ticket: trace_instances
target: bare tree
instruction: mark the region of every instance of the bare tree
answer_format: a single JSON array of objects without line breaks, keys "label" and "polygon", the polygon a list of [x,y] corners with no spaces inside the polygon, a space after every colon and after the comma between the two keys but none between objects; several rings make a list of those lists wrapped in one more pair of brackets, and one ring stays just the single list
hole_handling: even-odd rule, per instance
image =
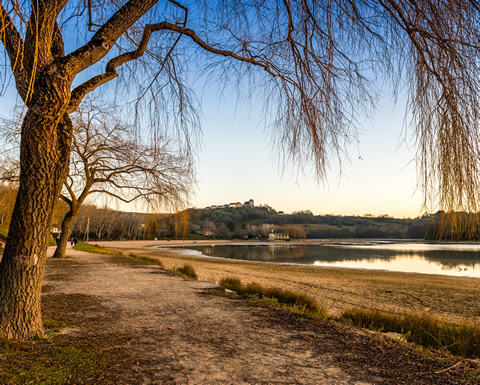
[{"label": "bare tree", "polygon": [[[421,1],[393,0],[317,0],[185,1],[186,6],[175,0],[82,1],[66,0],[24,2],[3,0],[0,4],[0,36],[5,52],[2,68],[3,90],[9,85],[8,66],[25,109],[22,130],[19,189],[6,246],[0,266],[0,335],[8,337],[27,337],[42,334],[39,296],[52,211],[68,173],[73,127],[70,117],[87,94],[123,74],[123,96],[133,96],[139,128],[148,116],[154,134],[172,126],[184,133],[196,123],[196,116],[189,108],[195,101],[188,93],[182,74],[194,70],[196,75],[229,80],[251,78],[249,93],[257,92],[271,102],[273,126],[280,133],[275,137],[285,158],[304,166],[312,163],[318,177],[324,176],[330,153],[341,159],[343,144],[356,139],[355,118],[375,102],[375,82],[385,80],[384,74],[392,74],[400,87],[405,74],[411,88],[414,114],[419,130],[420,157],[426,188],[439,181],[440,199],[450,206],[476,207],[476,168],[461,162],[471,159],[476,166],[478,160],[458,147],[474,148],[477,155],[476,99],[470,108],[468,103],[478,95],[478,4],[472,0]],[[64,49],[76,43],[77,47],[67,54]],[[184,145],[190,146],[189,136],[184,136]],[[432,159],[434,172],[427,168]]]},{"label": "bare tree", "polygon": [[[136,138],[134,129],[121,123],[117,118],[114,108],[100,109],[90,103],[73,116],[74,132],[69,174],[60,197],[70,207],[62,222],[62,232],[54,257],[64,257],[71,232],[72,224],[78,216],[80,207],[91,194],[100,194],[107,195],[118,201],[128,203],[140,200],[152,207],[159,208],[171,208],[180,207],[185,203],[194,182],[192,160],[190,154],[175,148],[167,139],[158,138],[142,143],[140,138]],[[103,227],[97,229],[97,238],[99,233],[104,231]]]}]

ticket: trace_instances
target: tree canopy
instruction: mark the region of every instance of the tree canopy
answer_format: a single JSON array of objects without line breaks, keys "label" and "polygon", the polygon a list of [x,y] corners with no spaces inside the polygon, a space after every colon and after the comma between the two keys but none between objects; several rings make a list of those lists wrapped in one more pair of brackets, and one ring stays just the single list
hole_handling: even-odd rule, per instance
[{"label": "tree canopy", "polygon": [[[67,174],[74,131],[70,115],[77,110],[83,98],[93,91],[104,90],[106,97],[114,94],[131,108],[140,133],[144,130],[155,136],[171,129],[188,152],[192,147],[191,130],[198,126],[198,104],[188,85],[202,76],[209,85],[216,80],[236,86],[248,79],[245,96],[257,93],[266,99],[265,110],[280,157],[308,170],[310,164],[318,178],[323,178],[332,157],[340,161],[346,144],[357,139],[358,115],[372,111],[384,83],[391,90],[409,89],[409,108],[418,145],[419,183],[425,194],[425,205],[436,206],[445,211],[456,210],[474,211],[478,210],[479,172],[478,118],[479,70],[479,6],[474,0],[356,0],[224,0],[210,1],[143,0],[79,1],[71,0],[35,1],[1,0],[0,5],[0,40],[3,44],[0,75],[3,95],[13,81],[25,111],[21,132],[19,190],[0,270],[0,335],[21,337],[41,334],[39,292],[53,208]],[[28,282],[16,289],[12,282]]]},{"label": "tree canopy", "polygon": [[313,164],[316,176],[323,177],[332,155],[340,162],[345,143],[356,140],[357,116],[369,112],[374,107],[381,85],[388,81],[388,90],[409,87],[409,107],[418,143],[419,184],[425,193],[425,204],[431,209],[476,211],[477,207],[478,111],[478,4],[469,0],[429,1],[316,0],[288,1],[106,1],[64,1],[34,2],[2,1],[0,17],[5,51],[4,68],[10,66],[12,71],[3,73],[3,91],[8,85],[12,73],[19,94],[27,107],[36,101],[35,88],[43,71],[55,73],[64,79],[71,94],[66,111],[73,112],[86,94],[118,77],[114,85],[117,90],[126,90],[120,84],[129,86],[126,93],[131,100],[140,126],[159,131],[170,129],[181,131],[188,146],[192,127],[198,127],[198,104],[188,85],[194,76],[203,76],[210,81],[239,83],[239,79],[250,78],[250,87],[243,92],[266,95],[268,115],[281,158],[306,168]]}]

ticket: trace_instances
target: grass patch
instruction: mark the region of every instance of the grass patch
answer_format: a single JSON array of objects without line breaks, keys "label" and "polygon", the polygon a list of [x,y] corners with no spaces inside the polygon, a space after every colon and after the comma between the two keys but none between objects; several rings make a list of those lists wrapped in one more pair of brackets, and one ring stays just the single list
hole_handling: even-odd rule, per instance
[{"label": "grass patch", "polygon": [[328,314],[326,309],[318,306],[314,299],[306,294],[293,292],[289,290],[274,288],[268,288],[256,283],[252,283],[245,285],[241,283],[240,279],[233,277],[226,277],[220,280],[219,284],[226,288],[234,291],[241,296],[253,299],[257,299],[268,306],[284,308],[299,314],[304,314],[315,318],[326,319]]},{"label": "grass patch", "polygon": [[[103,316],[91,316],[101,310],[105,312],[99,299],[95,297],[77,294],[69,295],[42,295],[43,322],[48,338],[33,339],[24,341],[0,339],[0,384],[115,384],[119,382],[117,377],[121,372],[121,366],[128,367],[131,361],[123,346],[125,342],[123,336],[112,335],[108,333],[98,333],[99,322]],[[95,327],[96,333],[87,335],[77,336],[58,333],[67,327],[79,327],[83,329],[89,325]]]},{"label": "grass patch", "polygon": [[157,259],[149,257],[141,256],[131,253],[129,255],[119,254],[114,255],[110,260],[115,263],[126,264],[149,265],[154,265],[159,266],[163,268],[162,262]]},{"label": "grass patch", "polygon": [[411,313],[407,313],[400,316],[382,312],[358,309],[353,309],[344,312],[339,319],[350,319],[355,325],[364,327],[383,332],[392,332],[401,333],[407,341],[414,342],[422,346],[445,350],[455,355],[471,358],[472,357],[480,357],[480,325],[467,322],[458,325],[447,322],[428,315],[419,315]]},{"label": "grass patch", "polygon": [[2,358],[2,369],[0,373],[0,384],[81,384],[96,383],[111,366],[109,355],[101,351],[104,344],[100,341],[81,339],[73,339],[66,336],[58,336],[47,340],[45,339],[30,341],[0,340],[0,354]]},{"label": "grass patch", "polygon": [[176,272],[190,279],[197,280],[198,278],[198,276],[193,267],[189,264],[185,264],[185,265],[176,268],[175,271]]},{"label": "grass patch", "polygon": [[100,254],[109,254],[113,255],[119,253],[109,249],[101,247],[97,245],[95,245],[84,243],[78,243],[77,245],[73,247],[74,250]]}]

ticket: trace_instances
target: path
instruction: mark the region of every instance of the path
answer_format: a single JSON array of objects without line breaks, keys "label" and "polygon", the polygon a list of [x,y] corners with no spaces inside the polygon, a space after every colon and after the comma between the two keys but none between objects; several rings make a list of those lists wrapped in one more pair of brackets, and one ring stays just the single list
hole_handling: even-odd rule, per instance
[{"label": "path", "polygon": [[[123,384],[369,384],[393,383],[393,378],[401,378],[405,373],[390,373],[389,364],[394,365],[387,354],[384,358],[386,362],[378,362],[370,351],[380,354],[372,339],[365,334],[348,331],[340,326],[329,323],[322,324],[300,321],[270,310],[220,296],[206,295],[204,290],[214,285],[207,282],[187,281],[164,274],[158,266],[114,264],[105,256],[80,252],[70,249],[66,252],[70,259],[53,264],[48,262],[44,284],[49,293],[80,294],[96,296],[103,305],[107,316],[114,314],[114,319],[105,326],[109,333],[130,336],[124,350],[136,358],[131,364],[129,374],[120,379]],[[435,377],[434,381],[421,383],[450,383],[447,377]],[[68,273],[72,263],[75,267],[75,274]],[[68,275],[68,280],[58,279],[61,274]]]}]

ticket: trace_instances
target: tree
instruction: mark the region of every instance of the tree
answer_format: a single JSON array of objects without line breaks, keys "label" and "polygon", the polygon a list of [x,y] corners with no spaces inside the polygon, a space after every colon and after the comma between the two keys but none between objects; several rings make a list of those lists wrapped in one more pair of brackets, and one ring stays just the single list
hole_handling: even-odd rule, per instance
[{"label": "tree", "polygon": [[[103,194],[126,203],[141,200],[153,207],[170,207],[184,203],[193,184],[193,168],[189,154],[176,152],[172,145],[166,139],[160,138],[143,143],[136,139],[133,128],[122,124],[116,117],[115,109],[95,107],[91,102],[73,116],[74,131],[69,174],[60,197],[68,204],[69,208],[62,221],[62,232],[54,257],[60,258],[65,257],[66,249],[71,233],[72,225],[79,213],[80,207],[91,194]],[[97,239],[106,230],[102,226],[97,228]]]},{"label": "tree", "polygon": [[[13,0],[0,2],[0,37],[6,53],[2,68],[3,90],[9,83],[8,66],[25,109],[21,136],[19,189],[0,270],[0,336],[23,338],[42,334],[39,297],[52,212],[68,173],[71,144],[74,132],[70,116],[87,94],[124,74],[124,96],[133,95],[138,125],[150,120],[153,133],[170,126],[184,133],[197,122],[182,74],[191,71],[210,80],[220,77],[228,81],[251,77],[251,91],[264,95],[274,109],[272,126],[281,131],[275,136],[280,154],[303,167],[312,164],[317,176],[323,177],[331,154],[341,160],[343,144],[356,140],[355,118],[374,104],[376,85],[391,75],[395,86],[401,86],[404,73],[411,87],[414,118],[418,125],[421,168],[427,177],[422,182],[426,188],[440,186],[442,200],[449,208],[459,205],[476,208],[478,147],[478,48],[478,5],[467,0],[428,1],[377,0],[189,1],[190,9],[175,0],[84,1],[60,0],[27,2]],[[67,53],[65,49],[75,45],[74,36],[80,44]],[[145,112],[151,112],[150,119],[145,119]]]},{"label": "tree", "polygon": [[14,205],[16,195],[17,191],[16,186],[11,184],[5,183],[7,184],[0,184],[0,224],[9,224]]}]

